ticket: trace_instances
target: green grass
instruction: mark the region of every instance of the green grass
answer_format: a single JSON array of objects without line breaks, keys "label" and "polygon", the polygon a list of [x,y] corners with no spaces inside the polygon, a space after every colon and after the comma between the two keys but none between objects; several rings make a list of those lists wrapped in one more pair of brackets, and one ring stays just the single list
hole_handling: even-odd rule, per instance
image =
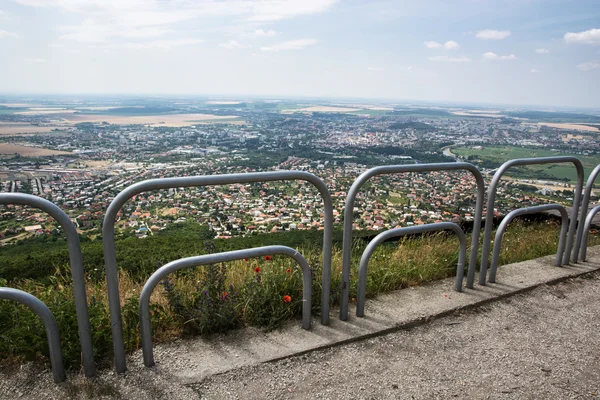
[{"label": "green grass", "polygon": [[[261,259],[243,260],[210,267],[200,267],[179,271],[169,275],[168,280],[155,289],[151,301],[153,335],[155,342],[166,342],[182,336],[211,334],[245,326],[254,326],[266,329],[277,329],[290,319],[300,319],[302,311],[302,273],[290,257],[273,256],[271,260]],[[423,284],[455,275],[458,252],[458,241],[454,236],[440,233],[381,245],[372,256],[368,271],[367,290],[368,297],[412,286]],[[56,316],[59,325],[65,361],[69,368],[79,368],[80,355],[72,287],[67,264],[42,279],[26,279],[0,280],[0,285],[26,290],[44,301]],[[26,308],[10,301],[0,301],[0,359],[9,362],[39,359],[47,361],[48,354],[44,330],[38,318]],[[548,222],[526,224],[518,222],[512,223],[504,237],[500,264],[516,262],[556,253],[559,227],[555,221]],[[102,365],[110,364],[112,347],[105,280],[98,277],[93,268],[88,268],[87,287],[96,360]],[[150,272],[146,267],[119,271],[119,276],[126,349],[130,352],[140,347],[138,320],[138,296]],[[313,268],[313,315],[320,314],[321,280],[321,251],[314,243],[297,247]],[[333,305],[338,304],[341,279],[341,249],[337,246],[333,250],[331,292]],[[359,259],[368,241],[359,238],[354,241],[352,253],[350,297],[355,300]],[[590,245],[600,244],[600,234],[591,234]]]},{"label": "green grass", "polygon": [[[499,165],[509,160],[519,158],[545,157],[554,156],[563,156],[567,154],[561,152],[531,147],[505,146],[487,146],[480,149],[475,149],[471,147],[454,147],[450,150],[455,154],[465,157],[476,157],[483,161],[494,163]],[[534,166],[529,166],[524,168],[532,179],[543,174],[548,175],[548,178],[553,177],[560,180],[568,180],[576,183],[577,175],[574,165],[566,164],[550,164]],[[600,164],[600,156],[577,156],[582,161],[585,171],[591,171],[596,165]]]}]

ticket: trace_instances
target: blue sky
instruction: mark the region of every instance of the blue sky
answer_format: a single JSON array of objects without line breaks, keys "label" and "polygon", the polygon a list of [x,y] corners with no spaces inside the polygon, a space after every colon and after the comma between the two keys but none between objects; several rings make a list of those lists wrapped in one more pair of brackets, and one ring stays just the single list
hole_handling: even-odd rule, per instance
[{"label": "blue sky", "polygon": [[0,0],[0,93],[95,93],[291,96],[393,99],[412,101],[474,102],[600,108],[600,0],[370,0],[75,0]]}]

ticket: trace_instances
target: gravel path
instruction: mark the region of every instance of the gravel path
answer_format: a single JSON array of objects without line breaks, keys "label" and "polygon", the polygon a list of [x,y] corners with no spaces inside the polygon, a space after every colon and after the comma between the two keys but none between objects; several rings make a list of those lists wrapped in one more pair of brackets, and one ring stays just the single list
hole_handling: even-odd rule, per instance
[{"label": "gravel path", "polygon": [[139,357],[130,363],[128,373],[120,376],[104,369],[97,379],[87,380],[80,375],[70,373],[65,384],[53,385],[51,373],[38,364],[30,363],[12,369],[0,368],[0,399],[23,398],[41,400],[74,398],[171,399],[428,399],[436,398],[501,399],[562,399],[595,398],[600,388],[600,272],[553,286],[547,286],[466,312],[451,315],[416,328],[276,362],[242,368],[211,377],[198,384],[183,385],[165,370],[144,368]]},{"label": "gravel path", "polygon": [[211,378],[191,387],[204,399],[305,399],[387,399],[391,398],[410,399],[455,398],[492,399],[558,399],[595,398],[600,388],[600,274],[573,280],[554,286],[546,287],[471,311],[443,318],[424,326],[344,346],[273,363],[244,368]]}]

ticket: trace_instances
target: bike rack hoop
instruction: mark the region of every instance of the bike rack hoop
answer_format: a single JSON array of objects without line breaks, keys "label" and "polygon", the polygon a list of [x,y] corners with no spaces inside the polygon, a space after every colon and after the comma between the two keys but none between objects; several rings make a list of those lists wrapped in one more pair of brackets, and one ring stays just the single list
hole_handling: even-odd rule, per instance
[{"label": "bike rack hoop", "polygon": [[559,240],[555,263],[558,268],[562,265],[562,257],[565,250],[565,242],[567,233],[568,219],[568,215],[566,210],[562,205],[556,204],[544,205],[517,209],[507,214],[500,224],[497,230],[494,241],[494,245],[489,277],[488,281],[493,284],[496,280],[496,273],[498,265],[502,241],[503,236],[508,226],[515,218],[523,215],[540,213],[545,211],[556,210],[561,214],[561,230],[559,236]]},{"label": "bike rack hoop", "polygon": [[329,324],[329,319],[331,268],[333,223],[333,208],[331,196],[327,187],[321,179],[314,175],[305,171],[285,170],[278,171],[247,173],[152,179],[139,182],[127,187],[116,196],[110,204],[104,217],[102,232],[109,305],[111,320],[115,364],[115,368],[118,373],[123,373],[127,370],[123,336],[117,266],[114,229],[117,213],[126,201],[137,194],[147,191],[172,188],[208,186],[258,182],[300,180],[309,182],[319,190],[324,202],[323,262],[321,312],[321,322],[324,326]]},{"label": "bike rack hoop", "polygon": [[572,214],[567,235],[567,240],[565,252],[563,258],[563,264],[568,264],[570,259],[574,262],[578,261],[576,252],[571,259],[571,255],[577,227],[577,221],[583,185],[584,171],[582,163],[578,158],[571,156],[551,156],[553,157],[527,158],[509,160],[500,166],[494,175],[488,189],[488,195],[482,251],[479,280],[480,285],[486,285],[486,277],[491,244],[491,237],[493,226],[493,215],[497,188],[502,177],[508,169],[518,166],[537,165],[556,163],[571,163],[576,167],[577,173],[577,182],[573,200]]},{"label": "bike rack hoop", "polygon": [[457,224],[450,222],[437,223],[415,226],[391,229],[383,232],[376,236],[368,245],[364,251],[361,258],[359,270],[357,305],[356,315],[359,317],[364,317],[364,310],[366,294],[366,284],[368,263],[375,249],[382,243],[389,239],[409,235],[420,234],[428,232],[447,230],[453,231],[458,237],[460,245],[455,284],[455,291],[462,292],[462,285],[464,274],[464,268],[466,257],[466,236],[463,231]]},{"label": "bike rack hoop", "polygon": [[26,292],[16,289],[4,287],[0,287],[0,299],[12,300],[24,305],[36,313],[41,319],[45,327],[49,350],[50,359],[55,383],[59,383],[65,381],[65,372],[63,362],[60,340],[59,329],[55,317],[46,305],[40,300],[34,296]]},{"label": "bike rack hoop", "polygon": [[451,162],[447,163],[413,164],[381,166],[372,168],[366,171],[355,180],[348,192],[345,204],[344,215],[342,262],[342,277],[340,301],[340,320],[347,320],[348,316],[349,290],[353,216],[354,203],[360,189],[370,178],[380,175],[413,172],[424,172],[464,170],[472,173],[476,181],[477,193],[470,257],[466,288],[473,288],[479,243],[485,189],[482,174],[473,164],[465,162]]},{"label": "bike rack hoop", "polygon": [[90,322],[87,301],[85,280],[81,249],[79,237],[75,226],[66,213],[53,203],[40,197],[28,194],[16,193],[2,193],[0,196],[0,204],[5,205],[23,205],[37,208],[45,212],[55,219],[61,226],[65,233],[69,252],[71,272],[78,327],[78,332],[81,345],[83,363],[85,376],[92,377],[96,375],[96,370],[94,361]]},{"label": "bike rack hoop", "polygon": [[155,364],[153,355],[152,336],[150,320],[150,297],[154,289],[162,279],[172,272],[191,267],[264,256],[276,254],[287,255],[297,261],[303,273],[303,308],[302,325],[303,329],[309,329],[311,324],[312,290],[312,275],[311,270],[305,258],[298,251],[286,246],[274,245],[255,248],[184,258],[166,264],[153,273],[146,283],[141,291],[139,309],[140,326],[144,363],[148,368]]}]

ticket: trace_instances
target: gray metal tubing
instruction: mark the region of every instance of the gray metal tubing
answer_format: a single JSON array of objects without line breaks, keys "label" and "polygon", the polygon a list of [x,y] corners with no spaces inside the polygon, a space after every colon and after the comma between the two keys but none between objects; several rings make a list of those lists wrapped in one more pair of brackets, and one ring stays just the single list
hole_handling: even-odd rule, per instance
[{"label": "gray metal tubing", "polygon": [[345,204],[344,215],[344,225],[342,259],[342,282],[340,302],[340,319],[345,321],[348,317],[350,267],[354,202],[359,191],[363,184],[371,178],[378,175],[413,172],[423,172],[465,170],[470,172],[474,175],[477,186],[477,193],[470,259],[467,278],[467,288],[473,288],[477,258],[485,189],[483,177],[478,169],[472,164],[464,162],[455,162],[453,163],[438,163],[382,166],[373,168],[366,171],[355,180],[348,193]]},{"label": "gray metal tubing", "polygon": [[600,210],[600,205],[593,208],[587,216],[585,220],[582,243],[581,251],[581,255],[580,257],[581,261],[586,261],[586,257],[588,244],[588,240],[589,232],[591,228],[592,221],[594,217]]},{"label": "gray metal tubing", "polygon": [[305,330],[310,328],[311,320],[312,294],[312,272],[305,258],[296,250],[286,246],[274,245],[255,248],[184,258],[166,264],[153,273],[144,286],[141,292],[140,299],[139,314],[144,364],[151,368],[154,364],[150,318],[150,298],[153,291],[160,281],[170,273],[178,270],[202,265],[218,263],[277,254],[290,256],[298,262],[303,274],[303,309],[302,326]]},{"label": "gray metal tubing", "polygon": [[201,176],[175,178],[153,179],[136,183],[128,187],[118,194],[108,207],[103,223],[103,228],[102,232],[110,314],[116,372],[121,373],[126,372],[126,360],[123,337],[118,280],[114,232],[115,221],[118,212],[125,202],[133,196],[146,191],[171,188],[220,185],[240,183],[297,180],[301,180],[309,182],[317,188],[323,198],[324,206],[323,268],[322,279],[322,309],[321,322],[324,326],[329,324],[329,307],[333,221],[333,209],[331,196],[328,189],[321,179],[310,173],[302,171],[274,171],[253,173]]},{"label": "gray metal tubing", "polygon": [[494,243],[492,258],[488,281],[494,284],[496,277],[496,273],[498,265],[502,241],[503,236],[509,224],[515,218],[523,215],[532,214],[553,210],[559,211],[561,215],[561,230],[560,230],[558,247],[556,256],[555,265],[559,268],[562,264],[562,257],[564,253],[568,222],[568,215],[566,210],[562,205],[556,204],[545,205],[516,209],[506,215],[500,224],[496,232]]},{"label": "gray metal tubing", "polygon": [[458,237],[460,245],[455,284],[455,290],[462,293],[462,285],[464,274],[464,268],[466,257],[466,236],[462,229],[455,223],[447,222],[437,223],[415,226],[391,229],[381,233],[374,238],[368,245],[364,251],[361,258],[359,270],[357,305],[356,315],[359,317],[364,317],[364,311],[366,292],[367,269],[370,258],[377,247],[382,243],[389,239],[402,236],[435,231],[448,230],[455,232]]},{"label": "gray metal tubing", "polygon": [[59,383],[65,381],[65,372],[63,362],[58,325],[54,316],[47,306],[36,297],[26,292],[16,289],[4,287],[0,287],[0,299],[5,299],[15,301],[26,306],[36,313],[41,318],[45,328],[49,349],[50,359],[55,383]]},{"label": "gray metal tubing", "polygon": [[69,252],[71,273],[73,284],[74,297],[77,317],[79,338],[81,345],[84,372],[87,377],[93,377],[96,373],[93,352],[89,317],[86,294],[86,289],[84,271],[79,237],[75,226],[68,216],[57,206],[48,200],[33,195],[17,193],[4,193],[0,195],[0,204],[7,205],[11,204],[16,205],[24,205],[37,208],[45,212],[55,219],[64,230],[67,240],[67,244]]},{"label": "gray metal tubing", "polygon": [[[576,167],[578,178],[573,202],[572,215],[567,236],[566,250],[563,259],[563,264],[568,264],[571,256],[576,229],[583,184],[584,171],[581,161],[575,157],[571,156],[558,156],[554,157],[527,158],[510,160],[501,165],[494,175],[488,189],[488,194],[481,262],[479,280],[479,285],[485,285],[489,254],[490,256],[491,237],[493,226],[493,216],[497,187],[504,174],[510,167],[542,164],[557,163],[572,163]],[[576,262],[576,253],[573,261]]]},{"label": "gray metal tubing", "polygon": [[575,245],[575,254],[579,255],[578,261],[579,260],[585,261],[586,250],[587,244],[587,233],[586,236],[586,240],[583,240],[584,231],[584,225],[583,221],[586,221],[591,194],[593,187],[594,182],[600,173],[600,165],[597,165],[591,173],[587,180],[584,192],[581,208],[578,227],[578,232]]}]

